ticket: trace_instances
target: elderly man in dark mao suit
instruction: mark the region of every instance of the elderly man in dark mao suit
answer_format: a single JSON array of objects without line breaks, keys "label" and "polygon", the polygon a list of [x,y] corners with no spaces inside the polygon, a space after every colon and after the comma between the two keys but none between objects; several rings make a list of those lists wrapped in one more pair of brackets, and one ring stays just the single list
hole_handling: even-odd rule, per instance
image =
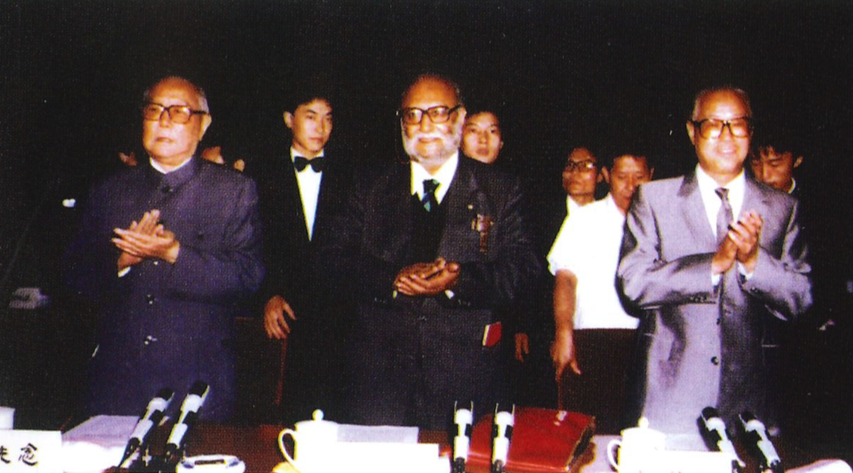
[{"label": "elderly man in dark mao suit", "polygon": [[86,406],[89,414],[133,415],[141,412],[150,398],[162,387],[173,388],[179,401],[196,379],[209,383],[211,390],[201,416],[210,420],[225,420],[232,415],[235,401],[233,303],[257,289],[263,276],[257,194],[253,182],[240,174],[195,156],[197,145],[211,121],[203,91],[187,80],[170,76],[147,91],[143,108],[143,144],[150,157],[149,163],[125,169],[93,187],[80,229],[68,250],[66,279],[73,290],[92,299],[100,310],[98,346],[91,361]]},{"label": "elderly man in dark mao suit", "polygon": [[647,311],[638,330],[645,345],[644,383],[636,400],[640,413],[649,419],[651,427],[668,432],[668,448],[702,448],[697,421],[704,406],[715,406],[731,427],[741,411],[749,410],[772,425],[774,418],[767,401],[765,368],[761,356],[762,339],[768,317],[791,320],[811,305],[810,267],[806,261],[806,249],[801,236],[797,200],[747,179],[743,171],[752,132],[751,111],[746,94],[737,88],[708,89],[697,95],[693,115],[686,127],[699,161],[696,171],[683,177],[641,185],[630,208],[617,278],[625,297]]}]

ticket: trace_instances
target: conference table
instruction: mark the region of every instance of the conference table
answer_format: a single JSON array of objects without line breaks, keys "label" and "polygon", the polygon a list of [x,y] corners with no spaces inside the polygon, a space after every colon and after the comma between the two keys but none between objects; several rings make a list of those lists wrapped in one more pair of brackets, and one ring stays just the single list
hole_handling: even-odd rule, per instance
[{"label": "conference table", "polygon": [[[284,459],[278,447],[278,435],[284,427],[275,425],[243,426],[211,424],[200,424],[193,433],[187,451],[187,455],[225,454],[237,456],[245,463],[247,472],[258,473],[271,473]],[[596,435],[587,450],[579,458],[572,471],[587,473],[612,473],[605,454],[607,444],[618,436]],[[774,439],[780,454],[788,468],[806,465],[819,459],[808,452],[786,443],[782,440]],[[425,443],[438,443],[447,448],[448,435],[442,432],[430,431],[421,431],[418,440]],[[756,462],[745,452],[739,451],[741,458],[748,463],[743,471],[747,473],[757,472]],[[294,470],[282,469],[286,472]]]}]

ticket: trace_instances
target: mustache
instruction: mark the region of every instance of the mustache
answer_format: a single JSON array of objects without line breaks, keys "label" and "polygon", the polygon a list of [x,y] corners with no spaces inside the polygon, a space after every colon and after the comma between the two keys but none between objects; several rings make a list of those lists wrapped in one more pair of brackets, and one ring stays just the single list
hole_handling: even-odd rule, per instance
[{"label": "mustache", "polygon": [[444,134],[436,131],[430,132],[422,132],[418,131],[412,138],[413,140],[424,139],[422,138],[431,139],[438,139],[443,140],[447,138]]}]

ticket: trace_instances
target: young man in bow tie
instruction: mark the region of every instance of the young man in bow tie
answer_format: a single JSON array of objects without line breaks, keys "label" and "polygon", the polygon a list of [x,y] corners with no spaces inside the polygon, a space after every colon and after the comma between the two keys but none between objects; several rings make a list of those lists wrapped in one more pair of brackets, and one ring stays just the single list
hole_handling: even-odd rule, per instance
[{"label": "young man in bow tie", "polygon": [[288,423],[309,419],[314,409],[322,409],[333,419],[336,403],[334,396],[338,391],[335,381],[339,376],[337,351],[339,301],[335,291],[324,290],[323,278],[317,262],[318,250],[322,241],[332,236],[330,226],[335,214],[342,211],[350,179],[335,157],[327,155],[326,148],[333,128],[332,103],[327,94],[316,85],[302,88],[288,100],[283,115],[284,123],[289,133],[289,149],[268,155],[246,170],[257,180],[260,197],[261,215],[264,227],[264,247],[265,263],[270,268],[261,290],[265,332],[272,339],[287,340],[287,358],[281,403],[283,407],[283,420]]}]

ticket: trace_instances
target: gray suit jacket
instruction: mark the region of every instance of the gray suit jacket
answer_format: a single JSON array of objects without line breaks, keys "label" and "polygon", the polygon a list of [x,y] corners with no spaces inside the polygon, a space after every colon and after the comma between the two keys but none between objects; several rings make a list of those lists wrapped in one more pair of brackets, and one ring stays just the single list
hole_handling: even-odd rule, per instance
[{"label": "gray suit jacket", "polygon": [[645,382],[638,391],[639,412],[650,420],[650,426],[671,433],[671,447],[695,448],[700,441],[697,420],[704,406],[716,406],[730,426],[742,410],[750,410],[760,417],[772,414],[767,404],[765,372],[761,348],[765,322],[772,316],[788,320],[805,311],[811,304],[810,272],[798,218],[798,203],[794,198],[747,179],[742,210],[756,210],[763,218],[758,262],[752,277],[747,281],[734,265],[715,288],[711,279],[711,261],[717,246],[713,231],[708,223],[695,174],[641,185],[629,212],[617,277],[621,292],[629,301],[645,311],[639,331],[644,362],[640,367]]}]

